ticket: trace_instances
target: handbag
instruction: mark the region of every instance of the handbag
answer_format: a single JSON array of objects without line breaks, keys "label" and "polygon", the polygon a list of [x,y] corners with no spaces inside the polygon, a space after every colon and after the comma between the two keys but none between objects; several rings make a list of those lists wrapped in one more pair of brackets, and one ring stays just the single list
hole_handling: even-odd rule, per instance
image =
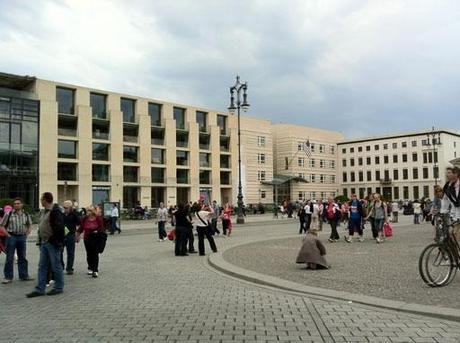
[{"label": "handbag", "polygon": [[392,237],[393,235],[393,230],[390,224],[389,223],[385,223],[384,226],[384,233],[385,237]]},{"label": "handbag", "polygon": [[170,230],[167,234],[167,236],[168,240],[173,241],[175,240],[176,233],[176,229],[174,229]]}]

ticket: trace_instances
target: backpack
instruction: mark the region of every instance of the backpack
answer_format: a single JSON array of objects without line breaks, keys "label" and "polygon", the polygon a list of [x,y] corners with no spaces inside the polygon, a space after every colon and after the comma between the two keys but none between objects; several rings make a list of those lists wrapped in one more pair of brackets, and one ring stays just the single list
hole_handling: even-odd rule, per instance
[{"label": "backpack", "polygon": [[[326,216],[328,220],[332,220],[336,219],[335,211],[335,207],[333,204],[332,207],[328,204],[326,208]],[[331,211],[330,209],[331,207]]]},{"label": "backpack", "polygon": [[49,216],[49,223],[53,232],[52,236],[49,239],[49,243],[58,246],[62,245],[65,237],[64,215],[61,209],[58,204],[54,204]]}]

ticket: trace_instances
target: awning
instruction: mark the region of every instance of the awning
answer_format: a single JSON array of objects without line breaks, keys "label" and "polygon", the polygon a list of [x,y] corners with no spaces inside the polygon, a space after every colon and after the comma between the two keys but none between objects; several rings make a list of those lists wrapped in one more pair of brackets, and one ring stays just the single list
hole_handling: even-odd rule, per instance
[{"label": "awning", "polygon": [[271,181],[261,181],[261,184],[266,185],[279,185],[284,184],[291,181],[295,182],[299,182],[308,183],[308,181],[301,177],[296,176],[280,175],[274,175],[273,180]]},{"label": "awning", "polygon": [[460,158],[457,158],[450,161],[450,162],[453,166],[460,167]]},{"label": "awning", "polygon": [[18,90],[27,90],[28,88],[36,79],[35,77],[25,76],[21,76],[12,74],[4,73],[0,73],[0,87]]}]

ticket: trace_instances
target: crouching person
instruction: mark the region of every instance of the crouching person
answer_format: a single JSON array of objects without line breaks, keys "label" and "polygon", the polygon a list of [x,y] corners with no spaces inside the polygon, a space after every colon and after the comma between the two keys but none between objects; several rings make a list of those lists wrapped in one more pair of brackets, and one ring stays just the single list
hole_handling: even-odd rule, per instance
[{"label": "crouching person", "polygon": [[325,247],[322,243],[317,236],[317,231],[312,229],[308,231],[296,260],[296,263],[306,263],[307,267],[306,269],[314,269],[312,270],[321,269],[327,269],[330,267],[325,259],[326,251]]}]

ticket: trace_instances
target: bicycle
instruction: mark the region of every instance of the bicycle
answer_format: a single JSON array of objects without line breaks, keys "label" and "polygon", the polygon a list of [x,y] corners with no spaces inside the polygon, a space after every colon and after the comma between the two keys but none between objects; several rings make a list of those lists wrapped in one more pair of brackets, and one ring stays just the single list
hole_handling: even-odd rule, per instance
[{"label": "bicycle", "polygon": [[423,281],[430,287],[439,287],[448,285],[452,282],[460,265],[460,247],[453,231],[454,224],[451,220],[449,214],[437,214],[434,219],[436,234],[434,243],[428,245],[422,252],[419,259],[419,273]]}]

